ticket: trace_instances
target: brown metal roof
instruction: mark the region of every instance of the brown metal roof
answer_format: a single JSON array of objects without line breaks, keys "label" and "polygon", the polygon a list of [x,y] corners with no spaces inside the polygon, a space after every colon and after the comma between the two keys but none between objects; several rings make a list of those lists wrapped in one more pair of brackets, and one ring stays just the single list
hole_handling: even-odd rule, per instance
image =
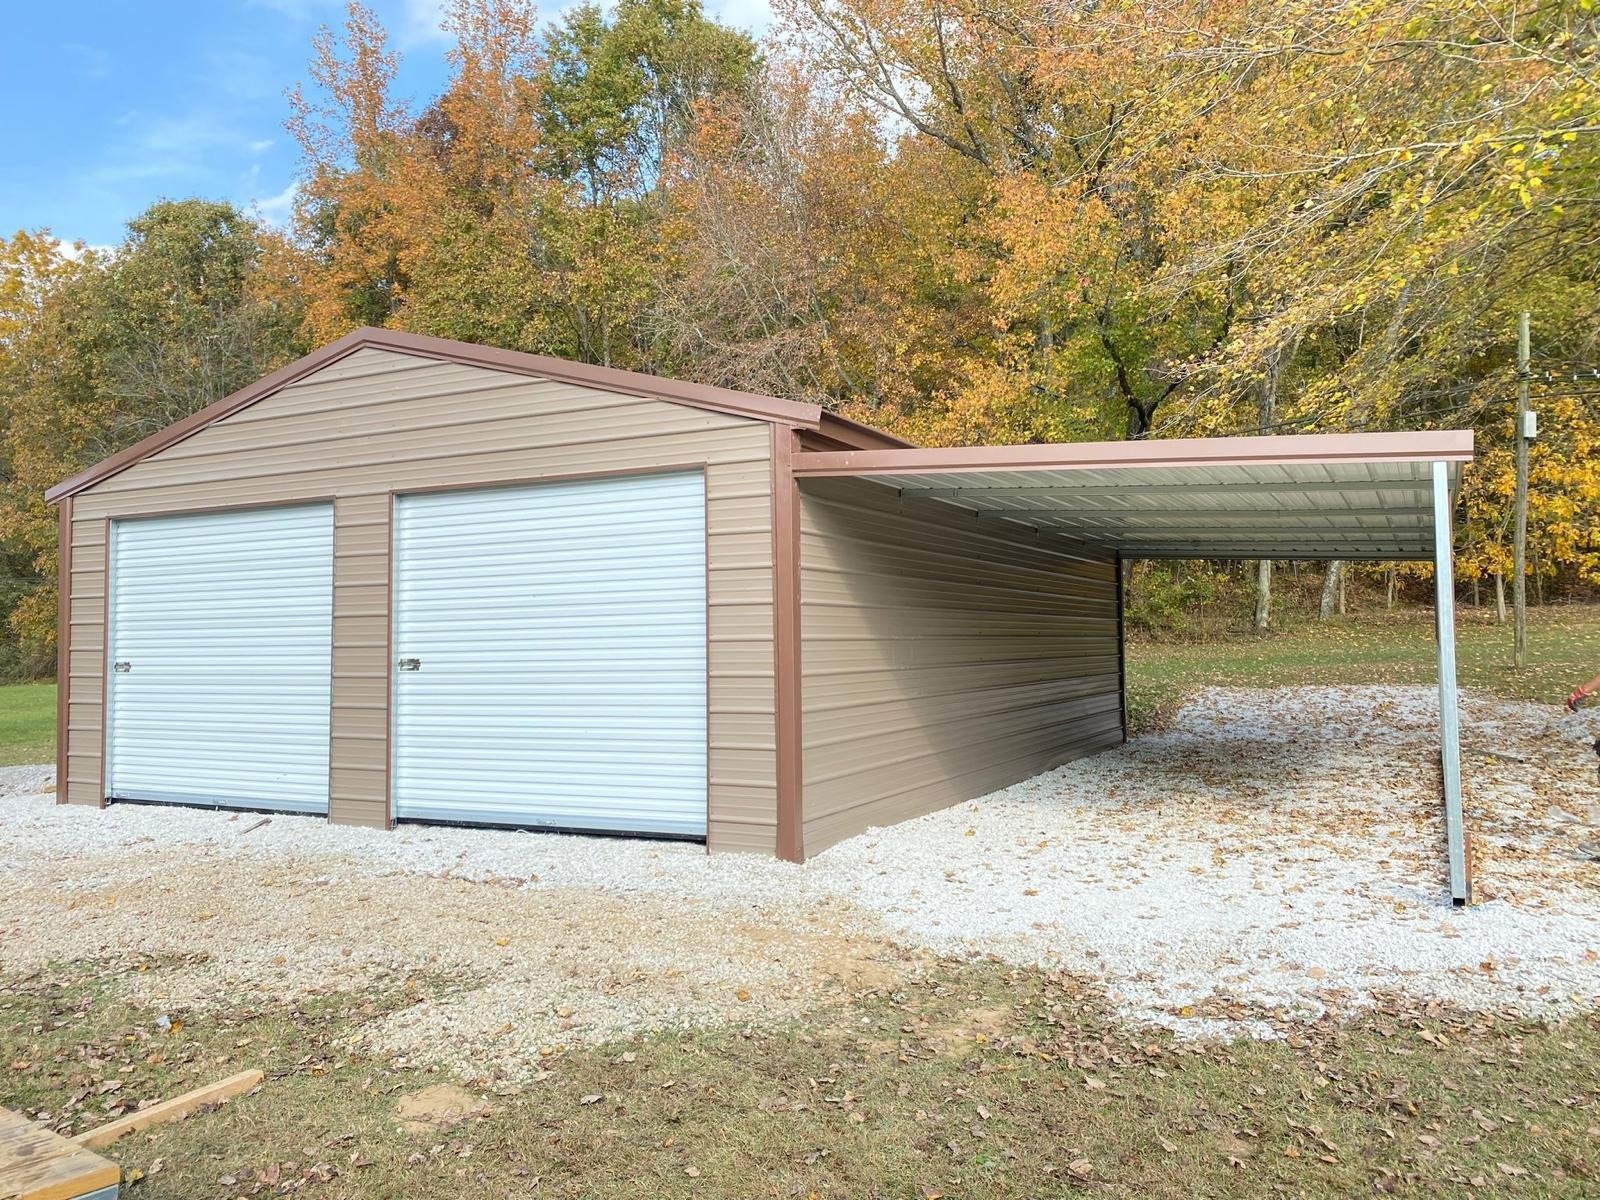
[{"label": "brown metal roof", "polygon": [[607,391],[650,398],[815,431],[840,444],[873,449],[910,446],[894,436],[825,411],[817,405],[544,356],[387,329],[362,327],[88,468],[48,490],[45,499],[52,504],[92,486],[207,427],[360,350],[373,348],[598,388]]},{"label": "brown metal roof", "polygon": [[1435,547],[1434,464],[1444,463],[1453,498],[1463,464],[1472,458],[1473,435],[1469,430],[1419,433],[1344,434],[1035,445],[816,452],[797,457],[792,468],[797,478],[853,477],[869,480],[907,495],[937,500],[968,510],[980,520],[1010,521],[1135,558],[1432,559]]}]

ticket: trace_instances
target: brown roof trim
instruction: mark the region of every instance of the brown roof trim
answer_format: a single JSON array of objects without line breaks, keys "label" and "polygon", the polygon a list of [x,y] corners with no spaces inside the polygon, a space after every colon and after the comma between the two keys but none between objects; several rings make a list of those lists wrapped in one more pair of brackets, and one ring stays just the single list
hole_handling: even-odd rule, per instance
[{"label": "brown roof trim", "polygon": [[820,435],[847,448],[864,449],[914,448],[915,444],[876,428],[823,410],[818,429]]},{"label": "brown roof trim", "polygon": [[793,467],[795,477],[806,477],[1032,470],[1110,469],[1128,467],[1207,467],[1241,465],[1470,461],[1473,455],[1473,432],[1467,429],[1413,433],[1363,433],[1175,439],[1111,442],[837,451],[820,451],[796,457]]},{"label": "brown roof trim", "polygon": [[362,327],[115,454],[46,491],[46,501],[54,504],[103,480],[266,397],[362,349],[373,348],[581,385],[617,393],[663,400],[704,409],[811,430],[826,425],[843,444],[870,447],[905,445],[891,436],[824,412],[816,405],[549,357],[393,330]]}]

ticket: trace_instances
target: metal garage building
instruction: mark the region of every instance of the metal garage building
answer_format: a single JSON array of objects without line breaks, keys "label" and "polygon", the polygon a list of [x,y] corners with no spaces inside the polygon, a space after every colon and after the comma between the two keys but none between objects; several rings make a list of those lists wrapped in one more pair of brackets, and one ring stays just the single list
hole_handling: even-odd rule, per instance
[{"label": "metal garage building", "polygon": [[51,489],[61,528],[60,798],[67,803],[172,802],[316,813],[350,824],[447,821],[704,838],[712,849],[758,851],[798,860],[860,830],[965,800],[1123,739],[1120,557],[1435,559],[1440,571],[1444,772],[1453,895],[1467,898],[1454,715],[1449,518],[1471,433],[1343,435],[921,450],[810,405],[414,335],[365,328]]}]

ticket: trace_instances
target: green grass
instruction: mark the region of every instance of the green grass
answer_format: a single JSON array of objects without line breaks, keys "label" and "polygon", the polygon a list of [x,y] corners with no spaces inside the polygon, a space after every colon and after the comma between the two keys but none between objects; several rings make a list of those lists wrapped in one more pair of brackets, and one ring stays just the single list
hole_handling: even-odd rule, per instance
[{"label": "green grass", "polygon": [[[1129,718],[1136,728],[1149,721],[1158,707],[1171,704],[1196,687],[1208,685],[1276,687],[1297,685],[1436,682],[1437,663],[1432,615],[1412,612],[1397,615],[1373,614],[1298,627],[1266,636],[1235,635],[1219,641],[1184,643],[1131,641],[1127,653]],[[1512,668],[1512,629],[1495,623],[1491,611],[1461,610],[1457,631],[1458,675],[1460,685],[1509,697],[1559,703],[1575,685],[1600,674],[1600,606],[1585,605],[1532,609],[1529,620],[1529,666],[1520,673]]]},{"label": "green grass", "polygon": [[0,686],[0,766],[50,762],[54,756],[54,737],[56,717],[56,686],[52,683],[30,683]]},{"label": "green grass", "polygon": [[124,1139],[106,1152],[141,1177],[130,1195],[148,1200],[219,1200],[302,1188],[307,1196],[475,1198],[788,1197],[846,1198],[1211,1197],[1403,1195],[1594,1196],[1597,1184],[1595,1095],[1600,1094],[1600,1022],[1590,1016],[1559,1026],[1393,1009],[1282,1042],[1192,1047],[1111,1020],[1098,994],[1069,978],[987,964],[945,965],[926,978],[780,1029],[725,1029],[652,1037],[554,1056],[540,1080],[487,1097],[491,1113],[447,1132],[405,1133],[396,1127],[396,1101],[445,1077],[351,1050],[349,1036],[428,989],[369,996],[185,1014],[171,1033],[152,1024],[157,1011],[120,1002],[125,991],[160,986],[160,962],[0,980],[0,1100],[69,1132],[94,1127],[118,1101],[127,1107],[258,1065],[269,1074],[263,1088],[220,1109]]}]

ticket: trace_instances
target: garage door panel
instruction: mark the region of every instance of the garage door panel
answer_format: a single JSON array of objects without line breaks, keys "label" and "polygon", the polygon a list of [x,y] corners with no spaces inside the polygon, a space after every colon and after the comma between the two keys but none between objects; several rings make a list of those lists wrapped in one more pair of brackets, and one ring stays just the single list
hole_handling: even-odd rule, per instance
[{"label": "garage door panel", "polygon": [[396,502],[395,657],[418,660],[418,669],[396,671],[394,769],[396,814],[406,818],[704,836],[706,798],[706,617],[704,476],[698,472],[400,497]]},{"label": "garage door panel", "polygon": [[332,590],[332,511],[326,504],[117,521],[113,528],[110,639],[110,674],[107,792],[115,798],[326,812],[328,791]]}]

